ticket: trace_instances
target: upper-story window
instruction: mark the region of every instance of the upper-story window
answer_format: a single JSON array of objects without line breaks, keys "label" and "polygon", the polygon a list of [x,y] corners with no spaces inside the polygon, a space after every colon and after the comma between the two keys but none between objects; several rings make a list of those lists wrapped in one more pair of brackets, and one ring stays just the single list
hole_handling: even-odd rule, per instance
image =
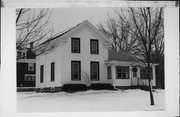
[{"label": "upper-story window", "polygon": [[93,54],[99,54],[99,44],[98,40],[94,39],[91,39],[90,42],[90,53]]},{"label": "upper-story window", "polygon": [[71,38],[71,49],[72,53],[80,53],[80,38]]}]

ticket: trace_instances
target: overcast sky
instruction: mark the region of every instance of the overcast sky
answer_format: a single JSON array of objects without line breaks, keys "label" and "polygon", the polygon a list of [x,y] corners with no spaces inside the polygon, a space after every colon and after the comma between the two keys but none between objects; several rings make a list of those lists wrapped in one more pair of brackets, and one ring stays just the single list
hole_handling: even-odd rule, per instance
[{"label": "overcast sky", "polygon": [[79,8],[74,8],[70,7],[72,8],[59,8],[53,9],[51,20],[55,29],[55,32],[59,33],[60,32],[78,24],[79,23],[85,20],[87,20],[93,24],[95,27],[99,22],[103,22],[108,18],[108,14],[113,17],[114,15],[114,13],[113,8],[103,8],[105,7],[99,8],[94,7],[88,8],[82,7],[84,8],[77,7]]}]

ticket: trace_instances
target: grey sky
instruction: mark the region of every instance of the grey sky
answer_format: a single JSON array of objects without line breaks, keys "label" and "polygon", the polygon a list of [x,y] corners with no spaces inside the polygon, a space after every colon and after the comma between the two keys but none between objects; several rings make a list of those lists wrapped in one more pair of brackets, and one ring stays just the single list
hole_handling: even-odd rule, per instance
[{"label": "grey sky", "polygon": [[83,7],[74,8],[70,7],[72,8],[61,8],[53,9],[51,20],[53,24],[55,31],[56,32],[58,33],[71,27],[74,26],[79,23],[85,20],[86,20],[90,21],[95,27],[99,22],[104,22],[108,17],[107,13],[108,14],[113,17],[114,13],[113,8],[101,7],[98,8],[94,7],[89,8]]}]

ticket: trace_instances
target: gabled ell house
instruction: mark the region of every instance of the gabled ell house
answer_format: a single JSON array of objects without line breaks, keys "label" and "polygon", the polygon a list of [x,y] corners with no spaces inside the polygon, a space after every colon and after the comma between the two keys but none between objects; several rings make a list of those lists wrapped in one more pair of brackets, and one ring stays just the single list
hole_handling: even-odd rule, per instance
[{"label": "gabled ell house", "polygon": [[[97,83],[103,83],[110,84],[114,87],[128,87],[140,85],[148,85],[148,81],[144,77],[146,73],[143,70],[138,60],[130,54],[126,52],[122,51],[117,51],[111,47],[111,43],[108,38],[96,29],[89,21],[86,20],[81,23],[63,32],[59,35],[40,44],[36,50],[36,87],[38,91],[48,90],[53,91],[61,91],[63,84],[82,84],[89,85]],[[156,87],[155,69],[155,65],[152,65],[152,75],[153,73],[152,85]]]}]

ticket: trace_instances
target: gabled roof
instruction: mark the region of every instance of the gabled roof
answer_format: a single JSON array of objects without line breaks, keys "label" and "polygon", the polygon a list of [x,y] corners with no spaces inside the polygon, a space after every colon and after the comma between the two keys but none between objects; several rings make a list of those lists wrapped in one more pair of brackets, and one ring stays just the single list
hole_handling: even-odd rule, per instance
[{"label": "gabled roof", "polygon": [[37,56],[38,55],[39,55],[47,51],[49,51],[53,49],[58,46],[59,42],[64,40],[63,39],[63,38],[74,32],[74,31],[79,29],[80,28],[85,25],[87,25],[92,28],[95,32],[104,39],[105,39],[106,42],[109,43],[109,41],[107,37],[96,29],[88,20],[86,20],[82,22],[73,27],[66,30],[62,32],[58,35],[54,37],[49,39],[42,43],[37,47],[34,49],[34,50]]},{"label": "gabled roof", "polygon": [[123,61],[134,62],[138,62],[138,58],[137,60],[134,56],[127,52],[122,50],[117,51],[116,49],[109,49],[108,52],[109,50],[108,55],[109,53],[108,57],[108,61]]}]

